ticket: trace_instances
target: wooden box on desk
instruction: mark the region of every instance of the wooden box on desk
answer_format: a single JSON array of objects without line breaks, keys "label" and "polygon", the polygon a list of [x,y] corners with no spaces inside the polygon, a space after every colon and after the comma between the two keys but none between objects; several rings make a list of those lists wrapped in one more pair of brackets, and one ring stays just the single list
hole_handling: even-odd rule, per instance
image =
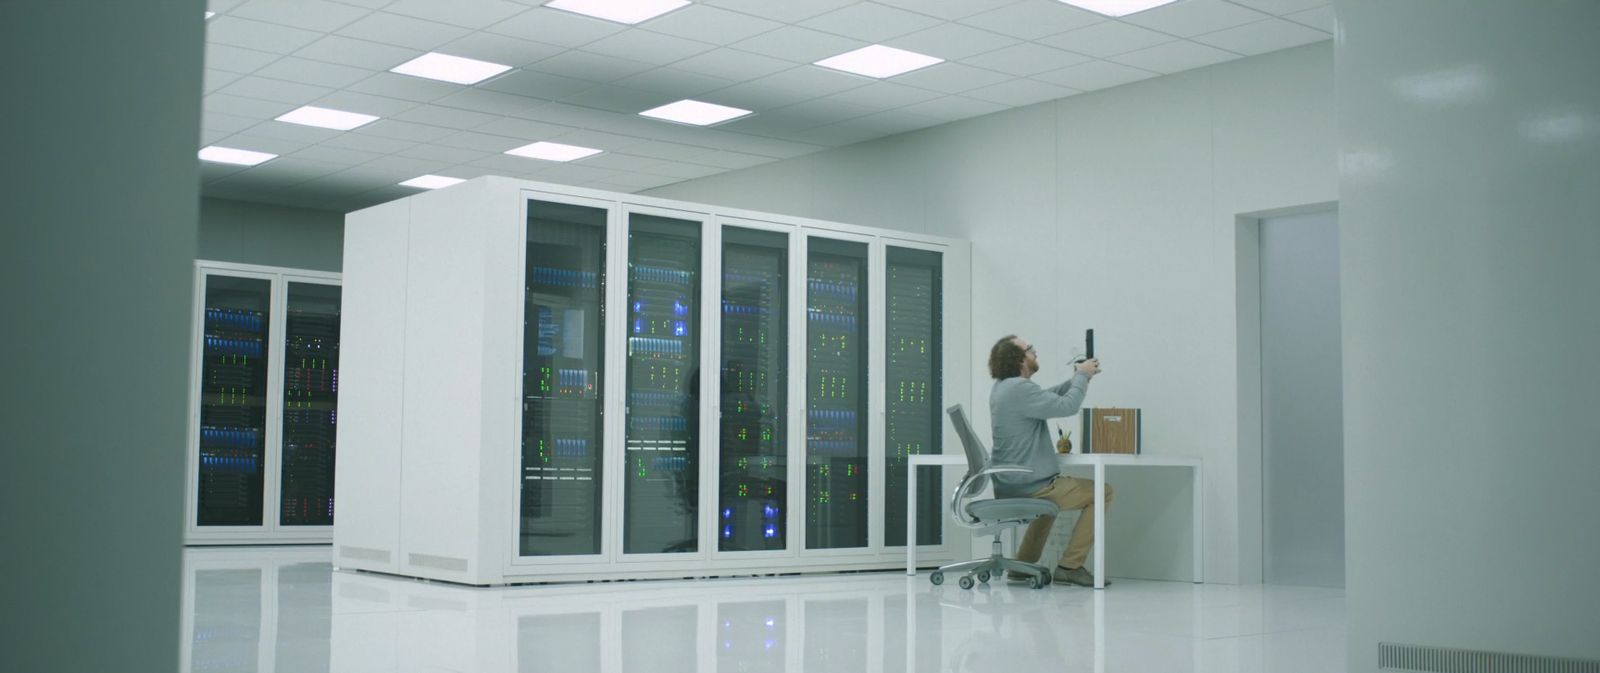
[{"label": "wooden box on desk", "polygon": [[1085,408],[1080,411],[1081,424],[1081,449],[1082,453],[1127,454],[1141,454],[1141,419],[1140,408]]}]

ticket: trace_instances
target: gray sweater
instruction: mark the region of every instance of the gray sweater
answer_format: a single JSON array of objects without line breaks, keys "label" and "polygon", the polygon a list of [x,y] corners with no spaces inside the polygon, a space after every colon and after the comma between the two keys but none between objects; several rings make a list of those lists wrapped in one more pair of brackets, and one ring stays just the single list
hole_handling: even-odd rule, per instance
[{"label": "gray sweater", "polygon": [[1076,372],[1071,380],[1050,388],[1042,388],[1028,378],[1014,377],[995,382],[990,398],[993,438],[992,465],[1017,465],[1030,468],[1031,472],[1003,473],[993,475],[996,497],[1027,497],[1046,485],[1060,472],[1057,454],[1046,423],[1047,419],[1071,416],[1078,413],[1090,382],[1086,375]]}]

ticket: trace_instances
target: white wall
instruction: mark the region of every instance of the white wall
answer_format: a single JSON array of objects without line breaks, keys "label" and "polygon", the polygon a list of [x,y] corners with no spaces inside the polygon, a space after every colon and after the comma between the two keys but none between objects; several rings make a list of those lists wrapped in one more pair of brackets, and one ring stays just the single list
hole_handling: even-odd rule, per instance
[{"label": "white wall", "polygon": [[[1225,582],[1261,580],[1259,446],[1239,452],[1236,328],[1236,215],[1336,199],[1332,45],[1322,43],[955,123],[654,190],[654,195],[922,232],[973,240],[974,424],[986,425],[989,380],[980,369],[995,338],[1015,331],[1039,346],[1046,380],[1065,377],[1067,358],[1087,327],[1097,328],[1097,347],[1107,371],[1090,389],[1091,405],[1144,407],[1147,450],[1153,453],[1196,455],[1206,458],[1207,580]],[[1114,576],[1189,578],[1187,478],[1179,473],[1155,476],[1112,473],[1120,497],[1108,522],[1115,540],[1108,563]]]},{"label": "white wall", "polygon": [[1374,671],[1377,642],[1391,642],[1600,659],[1600,524],[1596,523],[1600,446],[1600,355],[1600,301],[1600,86],[1600,3],[1588,1],[1523,3],[1416,0],[1404,3],[1338,2],[1342,42],[1337,63],[1341,145],[1340,212],[1343,297],[1350,671]]},{"label": "white wall", "polygon": [[0,269],[0,373],[0,582],[0,671],[177,671],[178,666],[190,299],[196,238],[203,2],[193,0],[141,3],[8,0],[0,3],[0,78],[8,95],[0,131],[0,183],[4,188]]}]

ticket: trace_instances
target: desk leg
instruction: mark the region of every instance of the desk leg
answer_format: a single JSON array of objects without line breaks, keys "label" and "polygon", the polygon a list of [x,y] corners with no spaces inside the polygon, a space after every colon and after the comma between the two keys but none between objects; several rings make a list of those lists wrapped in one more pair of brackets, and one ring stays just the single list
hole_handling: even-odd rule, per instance
[{"label": "desk leg", "polygon": [[918,470],[916,464],[912,463],[908,465],[907,516],[906,549],[906,575],[916,575],[915,557],[917,548],[916,532],[917,534],[916,521],[917,516],[916,499],[918,488]]},{"label": "desk leg", "polygon": [[1193,534],[1193,583],[1203,583],[1203,559],[1204,551],[1202,534],[1203,528],[1203,495],[1205,484],[1201,466],[1197,463],[1193,468],[1194,481],[1193,486],[1193,519],[1192,524]]},{"label": "desk leg", "polygon": [[1104,552],[1106,542],[1105,537],[1105,525],[1108,508],[1104,505],[1105,495],[1105,463],[1096,461],[1095,467],[1094,500],[1092,506],[1096,508],[1096,515],[1094,525],[1094,545],[1093,549],[1094,567],[1094,589],[1103,589],[1105,573]]}]

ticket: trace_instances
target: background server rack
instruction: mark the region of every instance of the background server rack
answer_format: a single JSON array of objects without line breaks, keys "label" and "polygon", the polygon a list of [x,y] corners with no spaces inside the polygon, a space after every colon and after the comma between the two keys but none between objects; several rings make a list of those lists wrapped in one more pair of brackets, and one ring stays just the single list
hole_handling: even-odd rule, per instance
[{"label": "background server rack", "polygon": [[628,273],[627,398],[624,488],[624,553],[684,553],[698,550],[699,454],[699,363],[701,222],[634,213],[629,216]]},{"label": "background server rack", "polygon": [[[898,547],[905,544],[907,469],[910,455],[942,453],[939,428],[942,418],[941,401],[942,304],[940,271],[943,262],[938,252],[888,246],[886,253],[886,397],[885,544]],[[925,467],[919,477],[917,538],[921,544],[941,542],[941,490],[938,486],[938,469]]]},{"label": "background server rack", "polygon": [[[904,454],[956,447],[952,429],[926,410],[969,401],[973,389],[965,243],[931,236],[497,177],[484,177],[351,213],[346,219],[339,421],[334,560],[336,566],[478,585],[535,582],[889,569],[903,567],[904,548],[890,545],[890,442],[902,443]],[[919,559],[934,565],[971,554],[968,536],[922,537]],[[891,295],[889,269],[894,247],[931,251],[937,274],[897,271]],[[893,301],[939,305],[936,313],[886,310]],[[947,468],[929,493],[946,494],[960,474]],[[890,398],[890,376],[908,385],[905,401]],[[947,519],[941,507],[922,531],[937,533]],[[890,321],[907,351],[890,353]]]},{"label": "background server rack", "polygon": [[868,545],[867,416],[867,244],[814,237],[809,241],[807,291],[807,456],[806,549],[863,547]]},{"label": "background server rack", "polygon": [[529,203],[526,227],[522,464],[520,555],[598,554],[601,543],[601,481],[604,467],[602,446],[605,301],[606,210],[537,201]]},{"label": "background server rack", "polygon": [[780,233],[728,227],[723,230],[719,497],[717,527],[720,551],[780,550],[785,548],[787,499],[787,384],[783,374],[787,361],[787,236]]},{"label": "background server rack", "polygon": [[187,544],[319,543],[331,540],[334,509],[341,290],[337,273],[201,260],[196,262],[194,354],[185,536]]}]

